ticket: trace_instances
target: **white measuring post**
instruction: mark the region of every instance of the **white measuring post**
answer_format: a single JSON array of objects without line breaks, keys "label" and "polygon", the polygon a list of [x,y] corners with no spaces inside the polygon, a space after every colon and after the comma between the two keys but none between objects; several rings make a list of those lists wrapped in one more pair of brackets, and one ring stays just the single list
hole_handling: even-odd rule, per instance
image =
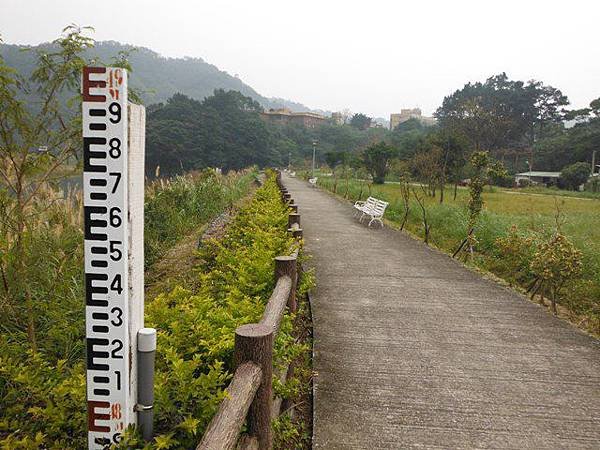
[{"label": "white measuring post", "polygon": [[123,68],[87,67],[83,71],[82,91],[83,125],[83,175],[85,246],[87,401],[89,449],[104,449],[119,441],[123,430],[130,424],[136,423],[137,375],[137,331],[143,327],[143,230],[145,109],[141,106],[128,104],[127,73]]}]

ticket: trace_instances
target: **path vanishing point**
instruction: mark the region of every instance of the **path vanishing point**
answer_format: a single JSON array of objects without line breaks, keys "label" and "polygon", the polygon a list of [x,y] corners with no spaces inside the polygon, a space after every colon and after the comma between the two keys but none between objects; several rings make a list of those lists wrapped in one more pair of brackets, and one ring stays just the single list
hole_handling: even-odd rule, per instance
[{"label": "path vanishing point", "polygon": [[306,248],[313,258],[310,264],[316,268],[317,286],[311,298],[314,324],[314,449],[493,448],[538,449],[600,449],[600,343],[515,293],[467,269],[454,260],[401,233],[388,229],[368,229],[353,218],[353,207],[295,178],[284,177],[284,183],[300,208]]}]

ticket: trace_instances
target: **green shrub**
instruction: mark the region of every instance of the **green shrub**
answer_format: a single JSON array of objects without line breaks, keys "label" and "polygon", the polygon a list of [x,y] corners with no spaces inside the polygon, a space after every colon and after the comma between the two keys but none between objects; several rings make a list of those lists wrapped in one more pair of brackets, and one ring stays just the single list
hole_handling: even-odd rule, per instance
[{"label": "green shrub", "polygon": [[560,177],[560,182],[565,188],[573,190],[578,190],[579,186],[585,184],[588,179],[590,175],[590,167],[588,163],[582,162],[578,162],[571,165],[564,167],[561,172]]},{"label": "green shrub", "polygon": [[[83,241],[80,193],[72,192],[65,197],[48,186],[42,190],[33,210],[39,212],[22,238],[27,250],[23,264],[26,271],[18,283],[13,283],[15,258],[12,252],[13,237],[6,233],[0,235],[0,267],[6,283],[0,282],[0,298],[2,305],[0,348],[0,449],[80,449],[86,447],[86,430],[84,344]],[[221,176],[204,173],[156,183],[148,188],[146,194],[147,211],[145,229],[152,252],[149,256],[155,258],[201,223],[211,218],[244,194],[255,175],[251,171]],[[196,423],[205,424],[223,394],[217,390],[213,391],[205,387],[224,385],[228,376],[223,363],[216,360],[205,367],[205,360],[168,347],[172,344],[161,334],[161,347],[164,351],[159,358],[160,369],[157,373],[157,403],[160,417],[173,416],[161,423],[164,430],[173,421],[184,429],[196,430]],[[38,338],[36,352],[32,347],[27,331],[27,310],[21,305],[27,294],[34,300],[33,321]],[[189,301],[190,293],[181,288],[165,296],[163,302]],[[149,324],[159,319],[159,302],[154,317],[148,317]],[[190,331],[174,327],[173,333],[184,333],[186,337]],[[223,322],[229,321],[228,312],[222,309]],[[207,337],[213,332],[205,330]]]},{"label": "green shrub", "polygon": [[[288,210],[281,201],[277,186],[272,175],[257,192],[251,202],[240,211],[228,228],[224,238],[207,242],[200,251],[201,264],[197,269],[200,282],[195,293],[178,286],[171,292],[160,295],[146,307],[146,324],[158,329],[158,340],[156,385],[156,443],[149,448],[192,448],[197,444],[224,395],[224,389],[232,374],[232,361],[235,329],[240,325],[259,321],[274,286],[274,257],[289,252],[294,242],[286,232]],[[276,343],[275,355],[278,360],[289,358],[305,349],[293,344],[291,318],[285,316]],[[121,447],[126,448],[133,442],[126,440]]]},{"label": "green shrub", "polygon": [[595,176],[589,180],[585,185],[585,191],[596,193],[600,193],[600,176]]}]

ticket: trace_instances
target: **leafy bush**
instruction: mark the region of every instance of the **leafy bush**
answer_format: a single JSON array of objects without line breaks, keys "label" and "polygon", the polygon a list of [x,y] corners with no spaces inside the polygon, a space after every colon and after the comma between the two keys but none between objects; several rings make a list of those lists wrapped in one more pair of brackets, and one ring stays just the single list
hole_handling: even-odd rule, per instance
[{"label": "leafy bush", "polygon": [[[146,325],[158,329],[158,340],[156,382],[156,443],[149,448],[194,448],[224,396],[224,389],[232,374],[232,361],[235,329],[240,325],[259,321],[274,286],[274,257],[289,252],[294,242],[286,232],[288,210],[282,203],[274,177],[270,177],[263,187],[258,190],[250,204],[242,209],[231,224],[222,240],[209,241],[200,252],[202,262],[198,269],[200,281],[199,288],[194,292],[179,286],[169,293],[159,295],[146,309]],[[293,345],[290,317],[285,317],[276,342],[276,357],[285,358],[299,349]],[[124,440],[122,448],[131,447],[131,441]]]},{"label": "leafy bush", "polygon": [[579,162],[574,164],[567,166],[561,171],[560,177],[560,181],[563,186],[568,189],[576,190],[588,180],[590,173],[590,168],[589,164],[583,162]]},{"label": "leafy bush", "polygon": [[599,193],[600,191],[600,176],[595,176],[586,183],[585,187],[585,191],[587,191],[595,193]]},{"label": "leafy bush", "polygon": [[565,284],[580,275],[582,270],[582,254],[565,235],[557,231],[551,239],[546,242],[542,242],[533,256],[530,267],[536,278],[537,284],[535,290],[544,293],[550,297],[554,313],[557,314],[556,302]]},{"label": "leafy bush", "polygon": [[[14,237],[6,232],[0,235],[0,267],[2,275],[0,285],[2,308],[0,347],[0,448],[15,449],[78,449],[86,447],[85,376],[84,358],[83,247],[81,196],[78,191],[64,194],[44,185],[32,206],[29,229],[22,236],[22,242],[27,251],[21,265],[26,271],[22,280],[15,279],[15,254],[11,251]],[[155,183],[146,191],[147,211],[145,228],[154,259],[194,227],[209,219],[246,192],[254,173],[232,173],[225,177],[207,173],[179,178],[171,182]],[[220,395],[201,390],[204,386],[225,383],[227,376],[217,361],[200,376],[195,358],[181,362],[178,353],[166,350],[161,360],[164,370],[156,375],[162,389],[157,392],[157,402],[166,411],[179,403],[171,401],[177,391],[187,403],[192,396],[198,404],[217,404]],[[196,420],[205,421],[209,411],[182,422],[180,426],[191,429]],[[28,329],[30,317],[38,338],[35,349],[31,344]],[[182,288],[168,295],[172,302],[185,293]],[[27,295],[32,299],[33,310],[29,311],[22,304]],[[10,202],[2,194],[0,189],[0,202]],[[173,224],[163,222],[173,219]]]},{"label": "leafy bush", "polygon": [[518,187],[526,188],[532,186],[533,184],[531,180],[527,178],[521,178],[518,183]]},{"label": "leafy bush", "polygon": [[531,263],[533,259],[536,245],[536,239],[533,235],[522,233],[515,224],[513,225],[506,236],[501,236],[496,239],[496,246],[497,250],[494,267],[496,272],[512,283],[521,284],[531,283],[534,277],[531,267]]}]

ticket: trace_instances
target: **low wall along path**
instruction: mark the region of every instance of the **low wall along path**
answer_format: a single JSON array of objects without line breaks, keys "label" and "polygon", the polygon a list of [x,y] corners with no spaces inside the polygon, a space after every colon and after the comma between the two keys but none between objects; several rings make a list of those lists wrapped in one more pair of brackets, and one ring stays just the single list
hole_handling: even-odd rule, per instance
[{"label": "low wall along path", "polygon": [[396,231],[365,228],[354,219],[352,207],[298,179],[284,176],[283,181],[301,209],[306,251],[314,256],[310,263],[316,267],[317,287],[313,294],[315,395],[314,445],[315,449],[440,448],[600,449],[600,343],[512,292],[480,276],[442,254]]}]

